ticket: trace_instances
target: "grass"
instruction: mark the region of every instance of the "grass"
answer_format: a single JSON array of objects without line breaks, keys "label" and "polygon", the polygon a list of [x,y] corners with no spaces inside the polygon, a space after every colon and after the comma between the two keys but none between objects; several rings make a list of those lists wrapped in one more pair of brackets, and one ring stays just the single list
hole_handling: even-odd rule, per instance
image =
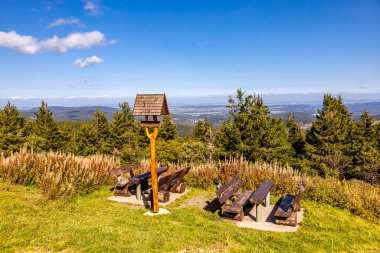
[{"label": "grass", "polygon": [[171,211],[171,215],[152,217],[142,216],[146,209],[140,209],[129,205],[111,202],[106,199],[111,195],[107,187],[84,196],[76,196],[69,202],[46,200],[36,188],[16,185],[0,182],[0,252],[27,251],[102,252],[177,252],[186,249],[190,252],[198,252],[201,248],[206,252],[340,252],[380,252],[380,226],[353,214],[346,210],[337,209],[330,206],[304,200],[303,205],[306,209],[305,218],[301,227],[297,233],[282,233],[266,232],[240,228],[227,221],[220,219],[217,214],[207,212],[198,207],[182,207],[182,203],[201,196],[211,200],[213,196],[212,192],[197,189],[193,189],[184,197],[166,207]]}]

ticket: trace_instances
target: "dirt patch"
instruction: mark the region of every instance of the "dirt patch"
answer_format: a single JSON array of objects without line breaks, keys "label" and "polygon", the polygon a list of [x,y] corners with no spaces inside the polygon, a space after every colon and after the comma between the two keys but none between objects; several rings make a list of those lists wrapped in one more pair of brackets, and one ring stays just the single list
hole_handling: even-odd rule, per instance
[{"label": "dirt patch", "polygon": [[194,206],[202,209],[207,205],[206,201],[207,202],[208,197],[204,195],[200,196],[197,196],[190,199],[184,202],[179,205],[179,208],[194,207]]}]

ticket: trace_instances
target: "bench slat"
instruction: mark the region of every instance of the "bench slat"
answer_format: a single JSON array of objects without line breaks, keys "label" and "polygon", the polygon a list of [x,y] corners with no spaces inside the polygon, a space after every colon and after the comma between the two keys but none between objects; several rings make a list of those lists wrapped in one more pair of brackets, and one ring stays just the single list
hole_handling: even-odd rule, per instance
[{"label": "bench slat", "polygon": [[252,195],[254,191],[252,190],[246,190],[243,194],[239,195],[231,205],[223,209],[223,212],[233,213],[237,213],[250,201],[248,201],[250,196]]},{"label": "bench slat", "polygon": [[216,193],[219,201],[222,205],[225,202],[240,189],[243,185],[243,183],[240,177],[238,176],[236,176],[230,180],[224,185],[219,188]]},{"label": "bench slat", "polygon": [[275,216],[278,217],[290,217],[293,211],[293,205],[295,198],[295,196],[293,195],[286,195],[281,202],[281,203],[275,213]]}]

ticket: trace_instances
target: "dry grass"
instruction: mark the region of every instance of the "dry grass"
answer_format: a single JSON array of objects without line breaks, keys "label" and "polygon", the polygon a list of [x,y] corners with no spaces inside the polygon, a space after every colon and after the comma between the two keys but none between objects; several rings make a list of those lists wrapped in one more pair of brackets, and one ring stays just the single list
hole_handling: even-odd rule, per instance
[{"label": "dry grass", "polygon": [[7,157],[0,156],[0,177],[12,183],[24,185],[34,185],[41,189],[43,195],[49,199],[64,198],[68,198],[77,193],[87,193],[99,188],[102,185],[113,183],[109,176],[109,171],[114,168],[119,166],[119,162],[113,158],[101,155],[96,155],[85,157],[50,152],[48,153],[36,153],[23,151],[13,154]]}]

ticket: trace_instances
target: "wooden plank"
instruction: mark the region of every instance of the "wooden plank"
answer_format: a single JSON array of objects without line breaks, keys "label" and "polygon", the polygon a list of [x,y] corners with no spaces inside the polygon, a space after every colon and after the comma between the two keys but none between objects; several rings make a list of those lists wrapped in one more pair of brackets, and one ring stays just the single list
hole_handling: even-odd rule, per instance
[{"label": "wooden plank", "polygon": [[294,228],[297,224],[297,212],[292,212],[290,216],[291,217],[285,218],[276,218],[275,220],[276,224],[281,225],[293,226]]},{"label": "wooden plank", "polygon": [[286,195],[284,197],[275,213],[275,216],[278,217],[290,217],[293,211],[293,205],[295,198],[295,196],[293,195]]},{"label": "wooden plank", "polygon": [[300,185],[297,191],[294,203],[294,211],[300,211],[301,207],[301,200],[303,196],[306,186],[306,182],[304,181],[303,180],[300,184]]},{"label": "wooden plank", "polygon": [[225,202],[240,189],[243,185],[243,183],[240,177],[238,176],[236,176],[231,179],[224,185],[219,188],[216,193],[219,201],[222,205]]},{"label": "wooden plank", "polygon": [[238,213],[248,202],[249,204],[249,198],[253,193],[255,191],[251,190],[246,190],[243,194],[239,195],[231,205],[223,209],[224,212],[234,213]]},{"label": "wooden plank", "polygon": [[177,175],[177,178],[173,177],[173,179],[170,190],[171,192],[175,192],[177,191],[177,187],[182,183],[183,183],[184,179],[183,181],[185,175],[188,174],[189,171],[191,167],[187,167],[181,170],[180,171],[182,172]]},{"label": "wooden plank", "polygon": [[271,181],[264,181],[252,195],[250,198],[250,202],[259,205],[257,204],[261,204],[266,197],[266,196],[273,186],[275,184]]}]

